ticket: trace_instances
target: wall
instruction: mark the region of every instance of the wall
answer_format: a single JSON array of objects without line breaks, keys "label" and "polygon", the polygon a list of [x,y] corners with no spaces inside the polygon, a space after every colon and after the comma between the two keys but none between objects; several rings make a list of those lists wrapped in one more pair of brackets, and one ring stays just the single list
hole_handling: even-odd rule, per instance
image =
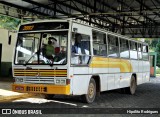
[{"label": "wall", "polygon": [[[11,62],[12,64],[13,54],[14,50],[16,41],[16,33],[8,31],[9,30],[4,29],[0,29],[0,34],[1,32],[0,37],[0,42],[2,45],[2,55],[0,67],[0,76],[11,76],[11,70],[12,72],[11,68],[12,66]],[[8,43],[8,38],[10,34],[12,37],[10,46]]]}]

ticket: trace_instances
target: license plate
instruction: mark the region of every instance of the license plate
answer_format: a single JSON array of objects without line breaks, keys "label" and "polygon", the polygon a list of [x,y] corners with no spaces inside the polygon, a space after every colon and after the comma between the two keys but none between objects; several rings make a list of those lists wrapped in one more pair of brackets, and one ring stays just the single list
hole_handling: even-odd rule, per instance
[{"label": "license plate", "polygon": [[18,90],[23,91],[24,89],[24,87],[20,86],[16,86],[15,89]]}]

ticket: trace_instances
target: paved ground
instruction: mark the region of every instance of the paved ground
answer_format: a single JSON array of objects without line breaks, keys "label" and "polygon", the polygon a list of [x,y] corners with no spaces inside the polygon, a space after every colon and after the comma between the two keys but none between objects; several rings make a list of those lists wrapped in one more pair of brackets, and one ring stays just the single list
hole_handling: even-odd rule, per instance
[{"label": "paved ground", "polygon": [[[11,84],[12,84],[12,80],[7,80],[9,78],[5,79],[5,78],[2,78],[2,80],[0,80],[0,91],[2,89],[2,90],[8,90],[11,91]],[[0,92],[0,99],[4,94],[2,94],[2,92]],[[1,78],[0,78],[1,79]],[[11,79],[11,78],[10,79]]]},{"label": "paved ground", "polygon": [[11,90],[11,87],[12,81],[1,81],[0,79],[0,89]]},{"label": "paved ground", "polygon": [[[77,109],[82,109],[80,110],[74,110],[71,112],[76,113],[76,111],[81,111],[82,113],[86,111],[88,111],[88,107],[90,109],[91,113],[96,113],[97,109],[103,110],[103,112],[105,112],[110,109],[115,109],[114,112],[119,111],[121,108],[123,112],[124,110],[122,109],[132,109],[136,108],[136,109],[140,110],[140,108],[144,108],[148,109],[149,108],[159,112],[160,114],[160,77],[156,78],[151,78],[151,81],[147,83],[138,86],[137,90],[135,95],[124,94],[119,90],[110,91],[102,92],[100,96],[97,97],[94,103],[90,104],[82,103],[81,98],[77,96],[57,96],[52,100],[47,100],[39,97],[22,99],[15,99],[14,101],[5,103],[0,103],[0,107],[11,108],[16,108],[14,107],[21,108],[46,108],[50,113],[55,112],[56,109],[59,109],[56,111],[62,114],[64,111],[68,109],[72,109],[76,108]],[[10,86],[11,82],[0,82],[0,89],[10,89]],[[149,115],[148,114],[144,116],[151,116]],[[122,117],[126,115],[121,115],[121,117]],[[89,116],[93,116],[95,115],[91,115]]]},{"label": "paved ground", "polygon": [[22,98],[20,99],[27,97],[33,97],[33,95],[31,94],[23,93],[13,92],[12,90],[13,78],[0,78],[0,103],[3,102],[11,102],[13,100],[18,99]]},{"label": "paved ground", "polygon": [[[135,95],[124,94],[120,91],[122,90],[117,90],[102,92],[100,96],[98,96],[93,104],[86,105],[92,108],[160,108],[160,77],[158,78],[151,78],[151,81],[147,83],[139,85],[138,86]],[[57,97],[53,98],[60,101],[74,102],[80,106],[81,108],[84,104],[81,101],[79,97],[70,97],[66,96],[66,97],[57,96]]]}]

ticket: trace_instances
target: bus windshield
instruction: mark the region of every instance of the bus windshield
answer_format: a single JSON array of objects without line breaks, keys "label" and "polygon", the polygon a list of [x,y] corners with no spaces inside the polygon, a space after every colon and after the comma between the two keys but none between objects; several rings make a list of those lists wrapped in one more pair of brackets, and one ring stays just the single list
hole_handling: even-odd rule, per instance
[{"label": "bus windshield", "polygon": [[67,44],[68,32],[66,31],[53,31],[55,32],[37,33],[19,33],[18,36],[17,44],[16,45],[15,64],[25,65],[30,64],[45,64],[43,65],[50,64],[66,64],[67,53],[66,52],[67,48]]}]

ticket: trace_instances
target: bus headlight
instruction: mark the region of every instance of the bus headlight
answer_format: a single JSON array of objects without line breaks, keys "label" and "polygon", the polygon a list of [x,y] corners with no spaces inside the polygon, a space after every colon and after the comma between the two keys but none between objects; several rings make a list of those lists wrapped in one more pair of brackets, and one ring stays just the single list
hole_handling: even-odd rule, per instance
[{"label": "bus headlight", "polygon": [[55,84],[60,85],[65,85],[66,83],[66,79],[55,79]]},{"label": "bus headlight", "polygon": [[23,82],[23,78],[15,78],[15,81],[18,82]]},{"label": "bus headlight", "polygon": [[56,79],[56,84],[60,84],[60,79]]},{"label": "bus headlight", "polygon": [[66,80],[64,79],[62,79],[61,82],[61,84],[66,84]]}]

